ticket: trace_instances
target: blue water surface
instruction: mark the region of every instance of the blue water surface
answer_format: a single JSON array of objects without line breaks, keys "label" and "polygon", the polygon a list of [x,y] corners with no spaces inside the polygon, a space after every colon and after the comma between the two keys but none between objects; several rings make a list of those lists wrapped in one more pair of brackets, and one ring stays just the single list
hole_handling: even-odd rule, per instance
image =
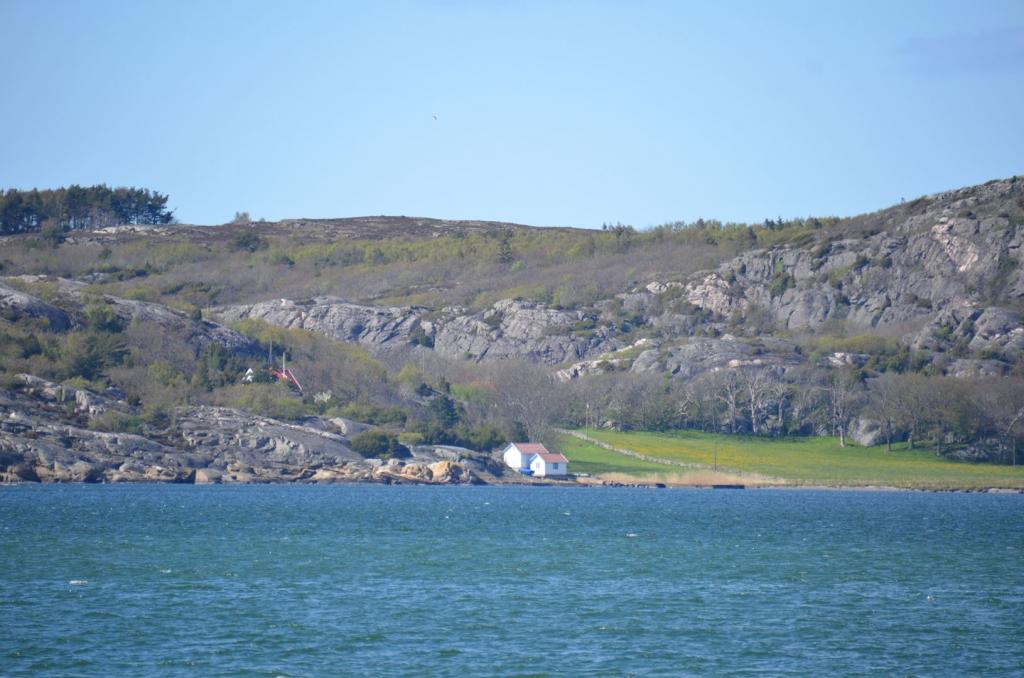
[{"label": "blue water surface", "polygon": [[740,491],[509,487],[53,485],[0,487],[0,674],[7,676],[232,676],[621,674],[706,675],[1021,675],[1024,671],[1024,495],[784,490]]}]

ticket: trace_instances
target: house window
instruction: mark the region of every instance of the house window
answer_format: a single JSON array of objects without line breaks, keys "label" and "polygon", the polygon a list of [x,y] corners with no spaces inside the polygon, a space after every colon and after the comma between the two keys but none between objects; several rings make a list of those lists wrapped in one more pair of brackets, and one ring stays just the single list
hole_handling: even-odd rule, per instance
[{"label": "house window", "polygon": [[552,465],[552,469],[555,470],[557,470],[559,466],[558,463],[553,463]]}]

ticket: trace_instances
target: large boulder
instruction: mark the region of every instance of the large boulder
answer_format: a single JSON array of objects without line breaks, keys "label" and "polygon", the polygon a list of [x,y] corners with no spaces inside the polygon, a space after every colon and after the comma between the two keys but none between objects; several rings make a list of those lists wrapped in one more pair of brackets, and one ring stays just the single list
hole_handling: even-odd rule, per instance
[{"label": "large boulder", "polygon": [[466,483],[473,482],[473,474],[460,464],[449,460],[442,460],[429,465],[430,478],[433,483],[451,484]]},{"label": "large boulder", "polygon": [[223,479],[223,475],[221,471],[211,468],[204,468],[195,470],[194,481],[195,484],[220,484]]},{"label": "large boulder", "polygon": [[882,438],[882,429],[880,423],[874,420],[862,417],[855,420],[850,426],[848,430],[848,434],[851,440],[860,445],[868,447],[878,444]]}]

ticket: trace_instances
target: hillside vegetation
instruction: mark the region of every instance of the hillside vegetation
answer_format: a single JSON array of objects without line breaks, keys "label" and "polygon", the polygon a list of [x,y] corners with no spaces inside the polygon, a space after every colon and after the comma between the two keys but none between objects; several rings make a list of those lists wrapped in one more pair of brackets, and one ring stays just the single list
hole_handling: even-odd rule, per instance
[{"label": "hillside vegetation", "polygon": [[[486,451],[508,439],[552,440],[552,426],[725,433],[762,439],[829,436],[837,440],[965,460],[1016,464],[1024,437],[1024,253],[1024,182],[1015,177],[917,199],[865,216],[765,220],[759,224],[673,223],[642,231],[620,223],[593,230],[397,217],[251,222],[244,213],[221,227],[171,224],[165,196],[143,189],[74,188],[4,194],[5,206],[35,201],[31,227],[9,227],[0,239],[0,385],[17,401],[31,377],[111,399],[117,407],[49,409],[47,416],[92,431],[128,432],[173,448],[184,438],[180,422],[201,408],[220,408],[286,422],[313,422],[344,434],[333,419],[373,426],[396,445],[453,444]],[[132,195],[153,208],[126,216],[113,208]],[[270,358],[297,378],[290,386],[267,369]]]}]

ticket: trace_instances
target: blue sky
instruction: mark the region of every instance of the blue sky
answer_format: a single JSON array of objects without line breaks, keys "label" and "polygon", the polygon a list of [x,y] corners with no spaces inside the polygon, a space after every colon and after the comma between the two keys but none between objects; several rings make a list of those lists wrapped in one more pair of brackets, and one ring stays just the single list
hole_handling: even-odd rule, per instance
[{"label": "blue sky", "polygon": [[5,85],[0,96],[0,187],[53,187],[72,183],[146,186],[167,193],[182,222],[222,223],[241,210],[265,219],[396,214],[586,227],[617,221],[643,227],[669,221],[712,217],[729,221],[868,212],[915,196],[1024,172],[1024,2],[645,2],[593,1],[273,2],[72,2],[0,0],[0,55]]}]

